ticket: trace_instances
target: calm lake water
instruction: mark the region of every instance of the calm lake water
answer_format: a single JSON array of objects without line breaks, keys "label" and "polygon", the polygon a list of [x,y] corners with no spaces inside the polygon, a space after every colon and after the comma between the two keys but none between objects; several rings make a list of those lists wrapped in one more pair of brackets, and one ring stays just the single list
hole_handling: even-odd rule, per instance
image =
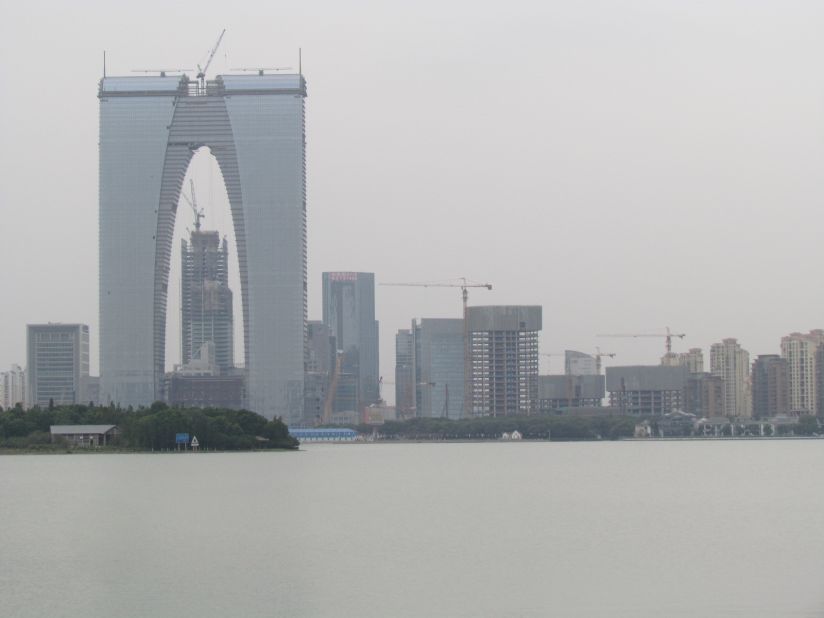
[{"label": "calm lake water", "polygon": [[509,617],[824,616],[824,440],[798,441],[309,445],[294,453],[0,456],[0,615],[12,617],[194,616]]}]

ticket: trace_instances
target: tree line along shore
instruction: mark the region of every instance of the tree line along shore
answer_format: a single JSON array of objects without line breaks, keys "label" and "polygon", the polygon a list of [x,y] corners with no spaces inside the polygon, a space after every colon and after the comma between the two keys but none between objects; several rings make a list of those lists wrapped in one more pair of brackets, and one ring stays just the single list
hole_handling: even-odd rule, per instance
[{"label": "tree line along shore", "polygon": [[36,451],[65,451],[69,445],[60,438],[53,438],[49,429],[54,425],[117,425],[120,435],[105,450],[150,451],[172,450],[176,448],[176,433],[186,433],[197,438],[201,449],[226,451],[247,450],[296,449],[300,443],[289,434],[287,426],[279,419],[269,420],[251,411],[214,408],[178,408],[157,402],[150,407],[134,409],[111,406],[92,406],[80,405],[37,407],[25,410],[20,407],[0,411],[0,449]]}]

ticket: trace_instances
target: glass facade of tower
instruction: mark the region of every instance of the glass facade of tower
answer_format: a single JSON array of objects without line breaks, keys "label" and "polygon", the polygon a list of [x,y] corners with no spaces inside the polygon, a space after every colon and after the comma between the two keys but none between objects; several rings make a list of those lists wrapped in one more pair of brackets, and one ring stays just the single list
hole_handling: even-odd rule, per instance
[{"label": "glass facade of tower", "polygon": [[354,381],[345,389],[340,389],[341,398],[345,395],[345,401],[335,403],[336,411],[355,408],[358,413],[363,406],[377,402],[379,398],[379,374],[378,323],[375,319],[375,303],[374,274],[358,272],[327,272],[322,274],[323,282],[323,320],[336,342],[338,353],[342,355],[340,372],[354,377]]},{"label": "glass facade of tower", "polygon": [[218,76],[201,87],[186,77],[105,77],[100,84],[100,333],[101,401],[143,406],[159,398],[165,369],[166,304],[174,222],[183,179],[194,152],[208,146],[220,166],[229,199],[237,243],[244,330],[247,407],[268,417],[280,416],[288,422],[300,418],[302,411],[306,297],[306,218],[304,114],[305,82],[301,75]]}]

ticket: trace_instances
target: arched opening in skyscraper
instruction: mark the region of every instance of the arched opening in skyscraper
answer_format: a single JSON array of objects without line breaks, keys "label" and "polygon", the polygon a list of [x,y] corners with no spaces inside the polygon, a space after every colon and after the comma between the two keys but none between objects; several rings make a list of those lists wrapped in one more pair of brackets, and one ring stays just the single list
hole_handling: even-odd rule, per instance
[{"label": "arched opening in skyscraper", "polygon": [[301,74],[219,75],[201,87],[186,76],[106,77],[100,83],[100,333],[101,399],[124,406],[146,405],[159,398],[165,366],[166,318],[174,227],[183,181],[194,152],[207,146],[220,166],[231,208],[240,277],[247,407],[268,417],[280,416],[289,421],[299,419],[302,412],[306,302],[305,80]]}]

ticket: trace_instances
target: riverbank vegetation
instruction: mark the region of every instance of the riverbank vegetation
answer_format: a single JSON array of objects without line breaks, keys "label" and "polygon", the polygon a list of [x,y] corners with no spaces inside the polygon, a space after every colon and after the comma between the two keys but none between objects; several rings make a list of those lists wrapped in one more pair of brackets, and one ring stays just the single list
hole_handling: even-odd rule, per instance
[{"label": "riverbank vegetation", "polygon": [[47,451],[67,448],[65,442],[51,443],[50,425],[116,425],[120,431],[119,437],[109,446],[113,449],[139,451],[153,451],[176,448],[175,438],[177,433],[189,433],[190,438],[196,436],[201,449],[216,450],[292,449],[298,448],[298,441],[289,435],[286,425],[279,419],[270,421],[254,412],[213,408],[177,408],[158,402],[149,407],[135,410],[108,406],[87,406],[81,405],[59,406],[42,409],[38,407],[27,410],[18,407],[0,412],[0,449]]},{"label": "riverbank vegetation", "polygon": [[[626,416],[611,416],[585,417],[539,415],[530,416],[481,417],[462,420],[452,420],[441,418],[416,418],[404,421],[389,421],[378,427],[377,431],[383,439],[416,440],[480,440],[499,439],[504,432],[510,433],[517,430],[524,439],[539,440],[611,440],[633,436],[637,418]],[[373,428],[369,426],[352,427],[361,433],[371,433]]]}]

